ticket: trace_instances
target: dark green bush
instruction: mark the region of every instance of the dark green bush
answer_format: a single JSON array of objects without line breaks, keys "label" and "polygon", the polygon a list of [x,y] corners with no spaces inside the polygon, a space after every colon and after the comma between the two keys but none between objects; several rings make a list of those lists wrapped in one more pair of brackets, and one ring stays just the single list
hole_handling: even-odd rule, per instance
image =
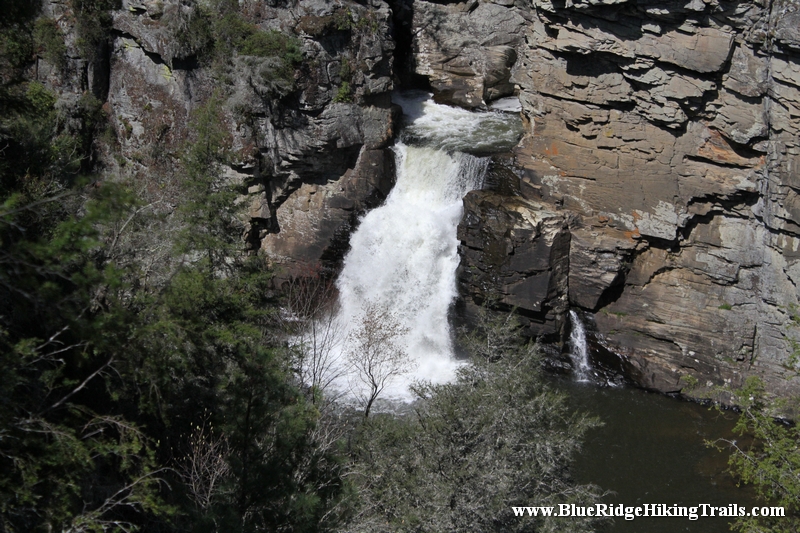
[{"label": "dark green bush", "polygon": [[244,19],[238,10],[238,4],[224,1],[214,3],[209,7],[196,6],[188,19],[181,22],[177,34],[177,39],[180,44],[181,56],[197,56],[203,63],[213,65],[219,79],[226,79],[229,74],[226,69],[230,66],[230,59],[235,55],[277,59],[276,66],[270,69],[270,75],[278,80],[292,83],[294,66],[302,60],[302,54],[298,40],[292,36],[274,30],[262,31],[255,25]]},{"label": "dark green bush", "polygon": [[40,18],[35,22],[33,35],[36,51],[40,56],[53,65],[60,69],[64,68],[66,64],[66,53],[67,51],[63,35],[57,24],[53,19],[45,18]]},{"label": "dark green bush", "polygon": [[30,34],[26,29],[18,27],[13,27],[0,30],[0,67],[16,69],[23,66],[31,60],[33,52],[33,41]]},{"label": "dark green bush", "polygon": [[352,102],[352,93],[350,84],[346,81],[343,81],[333,99],[333,103],[347,103]]},{"label": "dark green bush", "polygon": [[256,26],[247,22],[237,13],[230,13],[216,20],[213,27],[213,33],[215,40],[217,53],[222,55],[227,54],[231,54],[235,51],[238,51],[246,39],[257,31],[258,31]]},{"label": "dark green bush", "polygon": [[15,25],[23,24],[35,18],[41,9],[41,0],[0,0],[0,13],[2,13],[2,17],[0,17],[0,27],[9,27]]},{"label": "dark green bush", "polygon": [[213,21],[209,13],[204,9],[198,6],[190,14],[187,20],[177,22],[178,26],[175,32],[175,38],[179,45],[179,57],[203,57],[208,56],[210,52],[213,52],[214,46]]},{"label": "dark green bush", "polygon": [[112,26],[111,10],[119,8],[121,4],[120,0],[71,0],[73,10],[77,20],[78,39],[77,44],[83,56],[90,61],[95,61],[99,59],[98,54],[102,45],[109,37]]},{"label": "dark green bush", "polygon": [[272,30],[264,32],[258,31],[248,36],[241,44],[238,51],[243,55],[249,55],[263,57],[277,57],[289,64],[297,63],[303,58],[298,44],[296,40],[285,34]]}]

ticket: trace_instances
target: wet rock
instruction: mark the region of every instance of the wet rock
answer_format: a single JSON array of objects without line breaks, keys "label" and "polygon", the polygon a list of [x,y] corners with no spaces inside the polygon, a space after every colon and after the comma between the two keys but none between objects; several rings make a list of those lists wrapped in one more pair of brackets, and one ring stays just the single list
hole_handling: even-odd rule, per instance
[{"label": "wet rock", "polygon": [[391,150],[362,148],[354,165],[339,178],[323,183],[303,183],[279,206],[274,215],[266,202],[256,200],[251,208],[251,219],[272,218],[274,222],[271,231],[260,236],[263,250],[277,270],[276,274],[281,277],[301,272],[310,265],[319,265],[326,271],[335,272],[348,248],[349,235],[356,225],[359,217],[368,209],[376,207],[386,198],[394,182],[394,155]]},{"label": "wet rock", "polygon": [[467,302],[467,312],[487,301],[508,308],[516,308],[527,324],[531,336],[547,335],[557,339],[565,323],[561,318],[567,307],[567,276],[570,237],[566,215],[551,210],[542,204],[488,191],[472,191],[464,198],[464,214],[458,228],[460,264],[458,272],[458,281]]}]

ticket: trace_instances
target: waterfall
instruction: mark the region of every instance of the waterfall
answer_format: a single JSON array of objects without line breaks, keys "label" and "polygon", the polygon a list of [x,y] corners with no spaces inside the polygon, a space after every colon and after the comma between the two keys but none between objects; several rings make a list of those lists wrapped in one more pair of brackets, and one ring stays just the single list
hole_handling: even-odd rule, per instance
[{"label": "waterfall", "polygon": [[[339,319],[345,331],[356,329],[366,307],[389,310],[403,332],[398,342],[410,358],[408,368],[414,370],[389,381],[382,398],[410,399],[409,386],[414,380],[425,380],[437,383],[447,382],[454,377],[458,364],[453,357],[452,337],[448,320],[449,310],[457,294],[455,277],[458,261],[456,229],[463,211],[462,199],[466,193],[481,186],[490,160],[463,153],[467,149],[489,150],[501,146],[507,149],[516,142],[519,117],[498,113],[477,113],[433,103],[426,94],[395,95],[395,101],[403,107],[406,122],[402,138],[394,147],[397,173],[396,184],[383,205],[364,216],[350,241],[351,248],[346,257],[337,285],[339,292]],[[340,364],[339,389],[353,388],[352,369]],[[346,342],[341,349],[342,359],[349,349]]]},{"label": "waterfall", "polygon": [[578,315],[574,310],[569,310],[571,324],[570,345],[571,350],[570,355],[573,362],[574,372],[576,380],[584,382],[590,380],[591,374],[591,367],[589,359],[585,328]]}]

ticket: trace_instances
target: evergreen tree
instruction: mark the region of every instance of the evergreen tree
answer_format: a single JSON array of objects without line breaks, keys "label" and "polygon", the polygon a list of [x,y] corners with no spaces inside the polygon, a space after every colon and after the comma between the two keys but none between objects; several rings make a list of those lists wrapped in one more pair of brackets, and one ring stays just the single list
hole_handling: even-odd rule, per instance
[{"label": "evergreen tree", "polygon": [[[737,519],[732,529],[745,533],[792,533],[800,531],[800,429],[797,425],[776,420],[767,412],[776,406],[768,403],[763,381],[755,377],[749,377],[743,388],[735,393],[734,401],[742,410],[733,432],[743,437],[742,441],[734,440],[724,440],[732,453],[729,462],[732,472],[745,483],[754,485],[765,506],[783,506],[785,517],[749,517]],[[788,411],[799,412],[800,403],[795,402],[794,408]]]}]

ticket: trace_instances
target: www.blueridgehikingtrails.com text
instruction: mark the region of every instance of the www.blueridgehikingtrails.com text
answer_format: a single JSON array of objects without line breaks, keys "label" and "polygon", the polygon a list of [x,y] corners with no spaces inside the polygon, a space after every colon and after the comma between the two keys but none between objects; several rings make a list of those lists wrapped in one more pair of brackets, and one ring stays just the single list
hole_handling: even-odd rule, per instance
[{"label": "www.blueridgehikingtrails.com text", "polygon": [[725,506],[715,506],[708,504],[699,504],[695,506],[686,506],[659,504],[644,504],[636,506],[626,506],[622,504],[597,504],[590,506],[580,506],[573,504],[560,504],[556,506],[522,507],[512,507],[515,516],[564,517],[621,517],[628,521],[640,517],[681,517],[696,520],[703,517],[785,517],[784,507],[754,507],[748,508],[733,504]]}]

